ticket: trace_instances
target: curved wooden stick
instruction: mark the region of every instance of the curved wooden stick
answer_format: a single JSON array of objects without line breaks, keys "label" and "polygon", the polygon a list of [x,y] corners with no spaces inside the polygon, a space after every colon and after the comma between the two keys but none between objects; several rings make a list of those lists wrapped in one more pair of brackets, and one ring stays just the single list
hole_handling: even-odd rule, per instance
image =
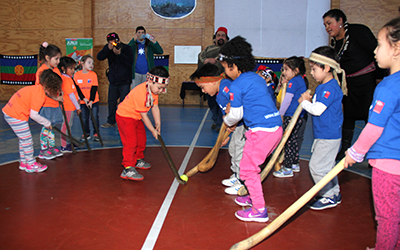
[{"label": "curved wooden stick", "polygon": [[[187,177],[190,177],[199,172],[199,170],[203,172],[206,171],[212,167],[208,167],[207,162],[209,162],[211,158],[215,158],[216,160],[216,156],[218,156],[219,148],[221,147],[221,143],[226,139],[225,134],[227,133],[226,129],[226,125],[227,124],[223,123],[220,130],[217,140],[214,146],[202,161],[199,163],[189,171],[186,174]],[[229,134],[231,132],[228,132],[228,136]],[[215,164],[215,160],[214,161]]]},{"label": "curved wooden stick", "polygon": [[[218,156],[219,150],[223,141],[228,137],[230,133],[229,131],[225,131],[222,138],[220,142],[217,141],[215,148],[212,149],[214,149],[209,160],[204,164],[199,164],[198,169],[201,172],[205,172],[212,168],[214,165]],[[222,134],[222,131],[221,132]]]},{"label": "curved wooden stick", "polygon": [[280,154],[278,159],[275,163],[275,171],[277,171],[281,169],[281,164],[283,163],[285,154],[284,155],[284,151],[282,151],[281,154]]},{"label": "curved wooden stick", "polygon": [[344,168],[344,157],[331,171],[302,196],[279,216],[266,227],[257,233],[246,239],[236,244],[229,249],[236,250],[249,249],[256,245],[269,236],[282,225],[292,216],[299,210],[312,198],[330,181],[341,172]]},{"label": "curved wooden stick", "polygon": [[[299,104],[291,120],[288,125],[280,142],[276,148],[270,160],[267,165],[262,171],[260,176],[261,178],[261,182],[265,179],[271,169],[274,165],[279,156],[295,125],[299,116],[303,109],[301,105],[302,104]],[[247,190],[246,190],[245,186],[242,186],[238,191],[238,195],[243,196],[248,194]]]}]

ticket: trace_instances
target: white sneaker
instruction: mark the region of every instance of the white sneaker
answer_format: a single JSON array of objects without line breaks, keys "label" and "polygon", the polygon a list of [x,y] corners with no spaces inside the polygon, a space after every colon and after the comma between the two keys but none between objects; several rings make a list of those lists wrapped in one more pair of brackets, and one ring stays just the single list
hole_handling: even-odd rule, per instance
[{"label": "white sneaker", "polygon": [[292,167],[292,171],[295,172],[300,172],[300,168],[299,164],[293,164]]},{"label": "white sneaker", "polygon": [[238,179],[236,177],[234,173],[233,175],[231,175],[229,179],[224,179],[222,182],[223,185],[229,187],[230,187],[236,184],[236,183],[240,183]]},{"label": "white sneaker", "polygon": [[290,168],[282,167],[280,170],[273,172],[273,174],[275,177],[284,178],[289,177],[293,177],[293,170]]},{"label": "white sneaker", "polygon": [[237,183],[232,186],[225,189],[225,193],[231,195],[237,195],[238,191],[243,185],[239,182]]}]

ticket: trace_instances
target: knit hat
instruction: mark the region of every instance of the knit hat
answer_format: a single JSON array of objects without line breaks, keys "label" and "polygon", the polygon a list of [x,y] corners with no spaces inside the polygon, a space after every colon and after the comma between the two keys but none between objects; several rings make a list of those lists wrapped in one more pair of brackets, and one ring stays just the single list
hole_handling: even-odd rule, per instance
[{"label": "knit hat", "polygon": [[276,76],[276,75],[272,69],[264,65],[260,65],[257,70],[257,72],[260,72],[264,77],[268,79],[269,78],[271,78],[272,81]]},{"label": "knit hat", "polygon": [[117,33],[113,32],[111,34],[110,32],[107,36],[107,42],[113,40],[119,41],[119,37]]},{"label": "knit hat", "polygon": [[226,35],[227,36],[228,36],[228,32],[227,28],[223,27],[219,27],[215,33],[215,34],[219,32],[220,31],[224,32]]}]

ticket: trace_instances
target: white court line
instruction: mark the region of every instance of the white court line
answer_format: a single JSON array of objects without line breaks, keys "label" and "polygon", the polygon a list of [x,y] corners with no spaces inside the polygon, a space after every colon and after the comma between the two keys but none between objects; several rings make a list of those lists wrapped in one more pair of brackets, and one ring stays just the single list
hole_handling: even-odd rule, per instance
[{"label": "white court line", "polygon": [[[152,250],[157,240],[167,214],[178,187],[179,185],[178,181],[174,177],[174,180],[168,192],[158,213],[149,232],[141,249],[144,250]],[[197,141],[202,128],[205,122],[207,116],[209,112],[209,109],[207,109],[202,121],[193,139],[190,146],[180,167],[178,172],[180,176],[184,173]]]}]

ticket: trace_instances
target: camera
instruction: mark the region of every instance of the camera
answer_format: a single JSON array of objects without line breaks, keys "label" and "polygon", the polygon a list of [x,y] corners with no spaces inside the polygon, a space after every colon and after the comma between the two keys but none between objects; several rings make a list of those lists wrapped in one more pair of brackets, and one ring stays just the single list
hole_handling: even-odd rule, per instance
[{"label": "camera", "polygon": [[121,48],[121,44],[120,43],[112,42],[113,45],[116,49],[120,49]]}]

